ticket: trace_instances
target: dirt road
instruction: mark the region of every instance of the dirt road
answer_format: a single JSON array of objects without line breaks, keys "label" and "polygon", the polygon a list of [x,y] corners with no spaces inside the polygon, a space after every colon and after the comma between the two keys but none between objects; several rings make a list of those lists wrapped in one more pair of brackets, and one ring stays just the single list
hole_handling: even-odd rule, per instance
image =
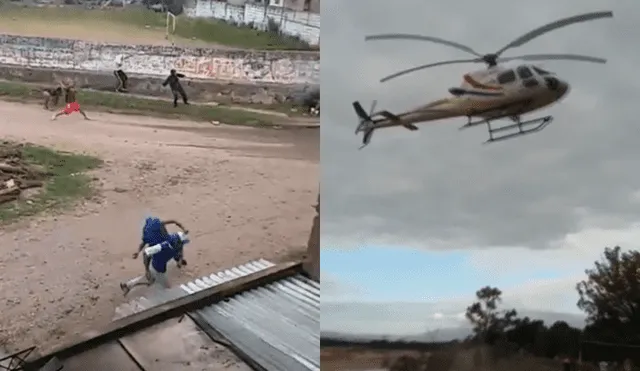
[{"label": "dirt road", "polygon": [[40,351],[46,351],[77,333],[105,325],[113,316],[115,307],[124,301],[118,283],[141,272],[141,262],[130,257],[138,245],[143,218],[149,214],[180,220],[190,231],[192,242],[184,251],[189,264],[182,272],[170,266],[170,278],[175,284],[260,257],[278,261],[301,249],[308,237],[318,185],[319,130],[274,130],[234,127],[87,112],[95,121],[84,121],[78,114],[49,122],[50,113],[34,106],[0,102],[0,137],[50,146],[60,150],[82,151],[99,156],[106,161],[104,167],[94,173],[100,196],[65,214],[36,217],[0,229],[0,289],[3,299],[0,303],[0,340],[13,349],[36,345]]}]

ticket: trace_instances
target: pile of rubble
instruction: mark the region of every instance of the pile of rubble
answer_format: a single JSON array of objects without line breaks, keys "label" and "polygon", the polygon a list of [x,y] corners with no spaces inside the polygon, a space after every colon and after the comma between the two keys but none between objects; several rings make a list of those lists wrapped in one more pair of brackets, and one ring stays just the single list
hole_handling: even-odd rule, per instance
[{"label": "pile of rubble", "polygon": [[34,188],[43,186],[45,179],[51,174],[28,163],[24,157],[22,149],[23,145],[7,142],[0,141],[0,205],[6,203],[17,200],[24,189]]}]

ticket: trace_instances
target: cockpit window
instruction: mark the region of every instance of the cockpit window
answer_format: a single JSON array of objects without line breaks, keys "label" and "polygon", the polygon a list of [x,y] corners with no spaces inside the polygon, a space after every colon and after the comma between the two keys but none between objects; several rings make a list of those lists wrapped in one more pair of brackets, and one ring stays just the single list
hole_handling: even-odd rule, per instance
[{"label": "cockpit window", "polygon": [[517,68],[517,72],[519,77],[524,80],[533,76],[533,74],[529,68],[525,66],[521,66]]},{"label": "cockpit window", "polygon": [[535,72],[542,76],[546,75],[550,75],[550,72],[544,70],[535,66],[531,68],[533,68]]},{"label": "cockpit window", "polygon": [[509,70],[499,74],[497,77],[497,80],[499,84],[507,84],[512,82],[516,80],[516,76],[513,70]]}]

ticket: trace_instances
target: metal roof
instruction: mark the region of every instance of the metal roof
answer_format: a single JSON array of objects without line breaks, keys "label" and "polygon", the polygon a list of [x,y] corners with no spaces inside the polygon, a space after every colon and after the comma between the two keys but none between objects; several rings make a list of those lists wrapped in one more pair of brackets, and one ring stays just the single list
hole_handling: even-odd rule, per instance
[{"label": "metal roof", "polygon": [[[267,370],[315,371],[320,369],[320,285],[302,275],[296,275],[259,288],[242,293],[219,303],[198,310],[195,315],[247,356]],[[163,303],[273,266],[271,262],[261,259],[220,272],[205,276],[169,290],[158,290],[118,308],[115,316],[122,317]]]},{"label": "metal roof", "polygon": [[[320,326],[320,288],[317,283],[301,275],[297,275],[254,290],[249,291],[198,311],[204,320],[238,348],[265,368],[271,370],[320,370],[319,338]],[[221,282],[198,280],[182,286],[191,293],[219,284]],[[264,269],[270,262],[256,262],[253,268]],[[241,270],[240,274],[247,271]]]}]

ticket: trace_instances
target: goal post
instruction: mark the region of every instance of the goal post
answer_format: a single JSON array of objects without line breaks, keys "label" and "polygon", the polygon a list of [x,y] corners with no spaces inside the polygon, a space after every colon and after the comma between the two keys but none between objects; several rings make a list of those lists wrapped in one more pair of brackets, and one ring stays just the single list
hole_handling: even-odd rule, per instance
[{"label": "goal post", "polygon": [[165,37],[168,41],[170,33],[172,36],[175,32],[176,26],[176,16],[172,13],[168,11],[167,10],[166,23],[166,33]]}]

